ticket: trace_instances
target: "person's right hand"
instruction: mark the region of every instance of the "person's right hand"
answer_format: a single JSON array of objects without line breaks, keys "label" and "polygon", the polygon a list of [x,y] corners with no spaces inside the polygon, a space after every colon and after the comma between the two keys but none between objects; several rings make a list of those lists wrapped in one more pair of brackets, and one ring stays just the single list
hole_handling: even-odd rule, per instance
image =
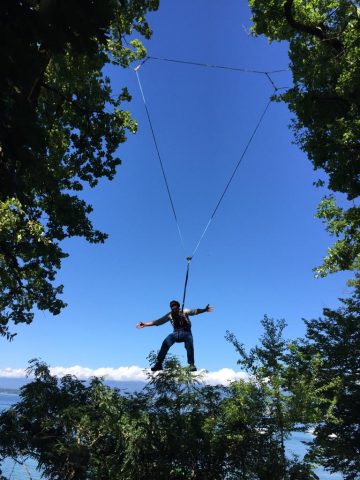
[{"label": "person's right hand", "polygon": [[136,324],[136,328],[139,329],[146,327],[145,326],[143,322],[138,322],[140,323]]}]

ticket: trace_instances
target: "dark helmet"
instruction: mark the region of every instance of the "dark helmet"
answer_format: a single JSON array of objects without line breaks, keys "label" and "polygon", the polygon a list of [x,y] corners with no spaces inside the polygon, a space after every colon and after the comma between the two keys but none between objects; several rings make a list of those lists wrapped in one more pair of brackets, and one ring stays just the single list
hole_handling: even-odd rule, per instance
[{"label": "dark helmet", "polygon": [[172,308],[172,306],[176,304],[180,309],[180,303],[176,300],[172,300],[170,303],[170,308]]}]

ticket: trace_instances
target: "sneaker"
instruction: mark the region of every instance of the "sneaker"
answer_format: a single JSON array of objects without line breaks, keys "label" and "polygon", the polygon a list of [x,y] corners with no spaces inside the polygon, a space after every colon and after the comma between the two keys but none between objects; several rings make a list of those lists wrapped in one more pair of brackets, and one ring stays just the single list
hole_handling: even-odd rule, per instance
[{"label": "sneaker", "polygon": [[158,363],[156,363],[152,368],[151,366],[151,371],[154,371],[152,372],[163,370],[162,364]]},{"label": "sneaker", "polygon": [[195,365],[194,364],[190,364],[189,366],[189,370],[192,372],[197,371],[197,369]]}]

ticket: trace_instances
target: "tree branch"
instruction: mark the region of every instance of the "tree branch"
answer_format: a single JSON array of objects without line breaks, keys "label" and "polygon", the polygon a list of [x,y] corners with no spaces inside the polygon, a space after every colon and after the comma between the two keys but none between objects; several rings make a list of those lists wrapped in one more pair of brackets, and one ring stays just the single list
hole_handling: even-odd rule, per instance
[{"label": "tree branch", "polygon": [[44,77],[45,72],[49,64],[52,57],[50,52],[46,52],[44,64],[42,67],[41,71],[37,77],[35,78],[27,96],[27,101],[32,102],[34,105],[37,104],[38,99],[40,91],[41,83]]},{"label": "tree branch", "polygon": [[297,30],[314,36],[318,38],[322,41],[328,43],[332,47],[339,53],[343,53],[344,47],[342,43],[336,38],[332,38],[327,35],[327,29],[324,24],[316,25],[307,25],[302,23],[295,19],[292,12],[293,0],[286,0],[284,7],[284,11],[285,17],[290,26]]}]

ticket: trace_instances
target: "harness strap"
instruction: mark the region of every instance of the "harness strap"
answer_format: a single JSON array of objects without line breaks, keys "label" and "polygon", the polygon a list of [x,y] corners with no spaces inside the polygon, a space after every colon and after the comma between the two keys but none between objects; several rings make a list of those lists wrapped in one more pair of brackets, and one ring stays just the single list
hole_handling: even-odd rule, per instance
[{"label": "harness strap", "polygon": [[186,292],[188,280],[189,274],[190,263],[192,259],[192,257],[187,257],[187,268],[185,280],[183,296],[181,311],[183,312],[184,308],[185,300],[186,296]]}]

